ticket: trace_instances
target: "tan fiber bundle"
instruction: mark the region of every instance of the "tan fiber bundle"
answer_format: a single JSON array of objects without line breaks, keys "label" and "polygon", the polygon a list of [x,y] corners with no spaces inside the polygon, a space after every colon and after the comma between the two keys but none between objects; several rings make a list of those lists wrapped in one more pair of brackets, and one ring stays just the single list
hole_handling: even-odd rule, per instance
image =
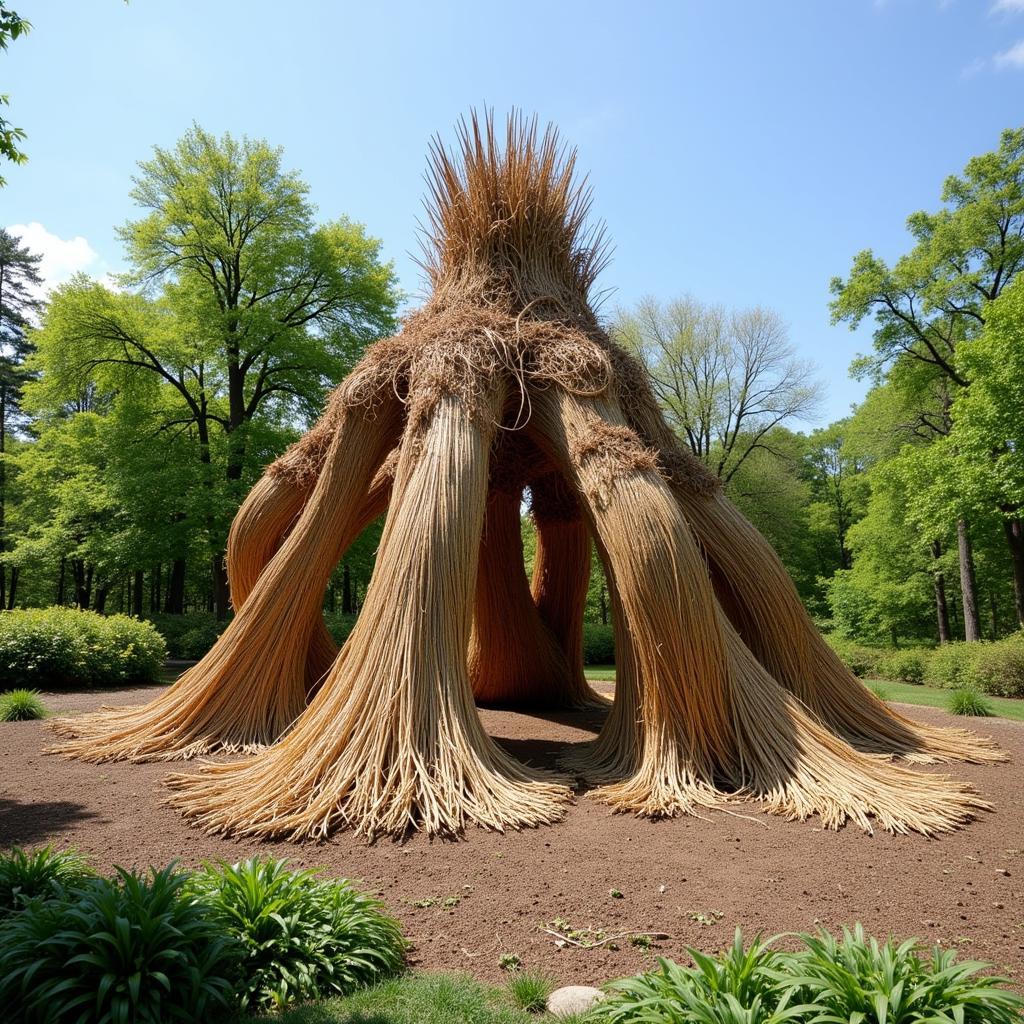
[{"label": "tan fiber bundle", "polygon": [[[931,835],[960,827],[983,804],[964,784],[893,761],[999,760],[992,743],[963,731],[921,727],[895,714],[843,668],[815,631],[775,553],[669,431],[640,367],[603,333],[588,297],[605,257],[600,234],[586,228],[591,196],[554,131],[513,115],[500,133],[489,118],[462,124],[455,155],[437,143],[431,151],[427,269],[432,295],[394,337],[375,344],[335,393],[321,421],[265,474],[240,509],[230,535],[228,569],[237,616],[208,655],[171,689],[143,708],[108,711],[58,723],[63,753],[87,759],[181,759],[217,750],[253,752],[245,759],[172,776],[173,804],[209,832],[318,839],[349,827],[369,837],[418,830],[452,836],[469,824],[505,830],[555,822],[573,795],[568,780],[520,763],[485,735],[474,702],[571,708],[601,705],[582,673],[582,626],[593,543],[608,577],[618,659],[615,700],[596,739],[575,752],[565,769],[598,785],[593,794],[616,809],[650,817],[690,814],[746,798],[781,816]],[[359,531],[387,511],[375,569],[357,625],[339,653],[324,630],[320,603],[330,574]],[[520,515],[528,494],[539,541],[532,582],[524,573]]]}]

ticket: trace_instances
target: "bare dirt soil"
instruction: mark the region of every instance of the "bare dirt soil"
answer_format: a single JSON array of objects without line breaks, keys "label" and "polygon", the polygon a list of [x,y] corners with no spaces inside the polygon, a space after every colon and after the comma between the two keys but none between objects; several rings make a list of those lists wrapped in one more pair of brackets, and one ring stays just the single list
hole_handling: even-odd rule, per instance
[{"label": "bare dirt soil", "polygon": [[[650,967],[657,955],[682,956],[687,944],[711,951],[727,945],[737,924],[748,934],[831,928],[859,921],[876,934],[894,933],[957,946],[966,956],[990,961],[1021,984],[1024,972],[1024,723],[988,719],[974,723],[1011,753],[1012,763],[993,767],[956,765],[943,769],[970,780],[995,808],[957,834],[940,839],[821,830],[814,819],[799,823],[759,814],[756,805],[735,805],[730,813],[655,822],[615,814],[583,795],[558,826],[504,835],[472,829],[462,841],[382,841],[370,846],[345,833],[322,845],[235,841],[203,835],[165,805],[161,778],[181,765],[88,765],[42,753],[53,739],[41,722],[0,724],[0,846],[52,843],[80,847],[100,867],[243,858],[257,853],[278,856],[357,880],[382,896],[414,942],[413,962],[422,968],[463,971],[488,980],[501,977],[500,955],[516,953],[526,968],[543,969],[565,983],[599,982]],[[598,713],[533,715],[484,710],[484,726],[518,758],[549,765],[565,746],[590,739],[601,722]],[[62,712],[145,702],[158,692],[150,689],[46,695],[47,707]],[[565,926],[625,936],[598,949],[562,948],[542,928],[558,919]],[[952,723],[945,712],[903,705],[900,710],[924,722]],[[628,934],[661,931],[671,936],[646,949],[631,943]]]}]

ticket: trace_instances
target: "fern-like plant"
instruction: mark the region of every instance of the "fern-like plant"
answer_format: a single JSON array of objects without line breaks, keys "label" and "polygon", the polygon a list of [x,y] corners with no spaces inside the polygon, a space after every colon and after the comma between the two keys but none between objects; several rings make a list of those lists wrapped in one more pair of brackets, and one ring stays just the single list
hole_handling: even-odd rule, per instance
[{"label": "fern-like plant", "polygon": [[51,898],[60,894],[63,889],[78,885],[94,874],[83,857],[74,849],[58,850],[51,845],[29,852],[17,846],[0,855],[0,916],[21,909],[32,900]]},{"label": "fern-like plant", "polygon": [[233,938],[241,952],[235,982],[239,1003],[243,1009],[276,1008],[297,1000],[343,995],[396,973],[402,966],[406,945],[397,922],[385,914],[379,902],[355,890],[347,881],[321,880],[314,871],[290,870],[287,861],[255,858],[236,864],[207,865],[192,881],[192,890],[220,929]]}]

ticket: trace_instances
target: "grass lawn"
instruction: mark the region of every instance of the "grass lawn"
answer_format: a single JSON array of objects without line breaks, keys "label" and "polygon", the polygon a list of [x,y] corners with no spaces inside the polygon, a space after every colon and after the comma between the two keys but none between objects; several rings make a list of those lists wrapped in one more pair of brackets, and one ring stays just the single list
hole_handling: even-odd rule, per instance
[{"label": "grass lawn", "polygon": [[[491,988],[466,977],[430,974],[410,974],[344,998],[325,1001],[270,1016],[250,1019],[272,1024],[528,1024],[556,1020],[547,1014],[532,1014],[518,1008],[509,990]],[[561,1018],[562,1024],[583,1024],[583,1018]]]},{"label": "grass lawn", "polygon": [[[917,685],[878,679],[865,680],[868,685],[877,686],[886,700],[916,705],[946,709],[951,691],[923,685]],[[985,700],[991,705],[995,716],[1024,722],[1024,700],[986,696]],[[597,681],[613,681],[615,677],[615,665],[610,665],[585,666],[585,674],[587,678]]]},{"label": "grass lawn", "polygon": [[[867,680],[871,686],[877,686],[886,700],[945,709],[952,691],[923,685],[917,685],[878,679]],[[1009,698],[992,697],[987,695],[983,698],[991,705],[995,716],[1024,722],[1024,700]]]}]

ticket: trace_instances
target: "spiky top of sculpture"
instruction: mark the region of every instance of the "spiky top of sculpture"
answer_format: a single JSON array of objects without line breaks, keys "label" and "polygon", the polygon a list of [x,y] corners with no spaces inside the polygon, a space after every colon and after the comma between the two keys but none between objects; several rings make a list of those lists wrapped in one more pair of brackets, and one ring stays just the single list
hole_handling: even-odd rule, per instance
[{"label": "spiky top of sculpture", "polygon": [[[602,330],[588,298],[607,254],[600,231],[587,227],[591,196],[554,131],[513,115],[501,135],[490,117],[461,123],[454,155],[437,142],[432,148],[425,267],[433,291],[396,337],[376,343],[334,394],[321,422],[269,469],[242,506],[231,529],[228,568],[237,615],[208,656],[148,706],[64,720],[62,752],[89,760],[185,758],[220,749],[252,756],[173,777],[174,803],[205,829],[235,834],[319,837],[348,826],[370,836],[414,830],[456,835],[469,823],[500,829],[550,823],[561,817],[579,776],[600,784],[592,795],[641,816],[678,815],[738,798],[758,799],[765,810],[793,817],[932,834],[961,826],[983,803],[963,784],[876,757],[880,752],[910,761],[999,760],[992,744],[962,731],[923,727],[894,713],[850,675],[817,634],[776,554],[666,426],[642,369]],[[592,542],[604,563],[612,597],[617,659],[615,699],[596,741],[567,755],[559,775],[520,763],[485,734],[473,703],[601,706],[582,675],[582,625]],[[355,629],[339,652],[325,632],[320,607],[330,573],[360,531],[384,511],[387,515],[374,573]],[[524,488],[531,491],[539,545],[533,580],[525,579],[519,517]]]}]

